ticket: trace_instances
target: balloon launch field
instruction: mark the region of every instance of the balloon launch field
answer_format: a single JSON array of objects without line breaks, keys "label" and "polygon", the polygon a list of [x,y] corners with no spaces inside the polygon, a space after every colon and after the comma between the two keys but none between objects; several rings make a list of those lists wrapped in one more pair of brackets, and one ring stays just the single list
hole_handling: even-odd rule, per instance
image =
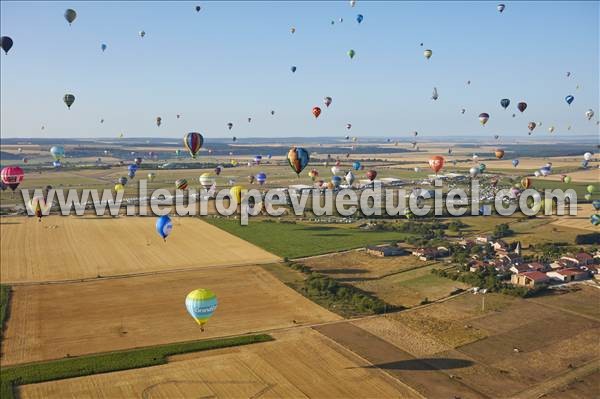
[{"label": "balloon launch field", "polygon": [[255,264],[277,261],[277,257],[257,247],[196,218],[173,218],[175,239],[164,242],[154,231],[155,217],[71,217],[49,216],[41,224],[34,218],[2,218],[1,239],[2,256],[0,262],[3,283],[39,282],[73,280],[182,269],[190,269],[221,265]]},{"label": "balloon launch field", "polygon": [[[79,355],[193,340],[242,334],[341,319],[340,317],[318,306],[286,286],[259,266],[219,267],[203,270],[98,280],[90,282],[13,286],[10,317],[2,345],[2,364],[6,365],[61,358]],[[187,314],[183,299],[192,290],[199,286],[209,286],[219,299],[219,310],[203,333]]]}]

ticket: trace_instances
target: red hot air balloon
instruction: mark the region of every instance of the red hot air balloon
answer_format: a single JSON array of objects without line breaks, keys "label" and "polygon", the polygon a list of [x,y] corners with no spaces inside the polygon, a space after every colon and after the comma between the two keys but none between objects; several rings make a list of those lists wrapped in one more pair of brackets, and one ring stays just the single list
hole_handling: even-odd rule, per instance
[{"label": "red hot air balloon", "polygon": [[442,156],[433,156],[429,161],[429,165],[432,170],[437,174],[443,167],[444,166],[445,160]]},{"label": "red hot air balloon", "polygon": [[377,176],[377,171],[373,170],[369,170],[366,174],[367,178],[372,182]]},{"label": "red hot air balloon", "polygon": [[321,109],[318,107],[313,107],[312,111],[312,115],[313,114],[315,118],[318,118],[321,113]]},{"label": "red hot air balloon", "polygon": [[9,166],[1,169],[0,175],[1,181],[13,191],[15,191],[24,178],[24,172],[20,167],[16,166]]}]

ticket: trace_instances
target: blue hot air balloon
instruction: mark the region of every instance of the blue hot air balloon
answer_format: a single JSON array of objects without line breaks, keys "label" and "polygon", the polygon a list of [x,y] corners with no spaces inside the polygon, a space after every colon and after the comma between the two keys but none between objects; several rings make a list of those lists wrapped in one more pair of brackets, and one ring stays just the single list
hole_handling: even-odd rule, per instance
[{"label": "blue hot air balloon", "polygon": [[53,161],[53,165],[55,168],[59,168],[63,165],[62,164],[60,160],[57,160]]},{"label": "blue hot air balloon", "polygon": [[107,49],[107,45],[103,43],[102,42],[101,47],[102,52],[103,52]]},{"label": "blue hot air balloon", "polygon": [[332,177],[331,181],[334,187],[337,188],[338,188],[341,183],[342,179],[340,176],[335,175],[335,176]]},{"label": "blue hot air balloon", "polygon": [[288,152],[287,157],[288,162],[290,166],[298,176],[307,165],[308,165],[310,158],[309,152],[303,148],[292,146]]},{"label": "blue hot air balloon", "polygon": [[166,239],[169,235],[171,232],[173,227],[172,222],[169,216],[167,215],[163,215],[158,218],[156,222],[156,229],[159,235],[166,241]]},{"label": "blue hot air balloon", "polygon": [[352,165],[353,169],[356,170],[360,170],[361,166],[361,163],[358,161],[354,161]]},{"label": "blue hot air balloon", "polygon": [[364,18],[362,14],[358,14],[356,18],[357,22],[360,24],[363,20]]},{"label": "blue hot air balloon", "polygon": [[130,164],[128,167],[128,171],[131,172],[135,173],[138,169],[138,166],[135,164]]},{"label": "blue hot air balloon", "polygon": [[572,105],[571,104],[574,100],[574,96],[570,95],[569,95],[565,97],[565,101],[566,101],[568,105]]},{"label": "blue hot air balloon", "polygon": [[132,179],[136,176],[135,175],[136,172],[132,170],[129,170],[128,175],[129,178]]},{"label": "blue hot air balloon", "polygon": [[210,289],[196,289],[188,294],[185,301],[186,308],[188,312],[196,322],[200,325],[201,331],[204,331],[203,327],[204,325],[216,310],[218,303],[216,296]]},{"label": "blue hot air balloon", "polygon": [[594,200],[592,203],[593,206],[595,210],[600,210],[600,200]]},{"label": "blue hot air balloon", "polygon": [[589,161],[585,160],[584,159],[581,163],[582,168],[587,169],[588,167]]},{"label": "blue hot air balloon", "polygon": [[512,162],[513,167],[517,167],[519,163],[519,160],[517,159],[513,159]]},{"label": "blue hot air balloon", "polygon": [[505,109],[507,109],[510,104],[510,100],[505,98],[500,101],[501,106]]},{"label": "blue hot air balloon", "polygon": [[292,66],[291,68],[291,72],[294,73],[296,72],[297,68],[296,66]]},{"label": "blue hot air balloon", "polygon": [[263,185],[265,182],[267,178],[267,175],[263,172],[261,172],[256,175],[256,181],[261,185]]}]

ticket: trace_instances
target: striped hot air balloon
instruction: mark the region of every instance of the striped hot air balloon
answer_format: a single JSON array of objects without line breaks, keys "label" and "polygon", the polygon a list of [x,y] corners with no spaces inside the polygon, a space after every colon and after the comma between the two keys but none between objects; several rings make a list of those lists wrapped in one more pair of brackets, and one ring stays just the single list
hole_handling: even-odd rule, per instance
[{"label": "striped hot air balloon", "polygon": [[297,147],[291,147],[287,155],[287,159],[290,166],[298,176],[302,171],[308,164],[310,159],[309,152],[303,148]]},{"label": "striped hot air balloon", "polygon": [[1,181],[13,191],[15,191],[24,178],[24,172],[20,167],[16,166],[7,166],[1,170],[0,175]]},{"label": "striped hot air balloon", "polygon": [[176,180],[175,185],[178,190],[186,190],[188,186],[188,183],[186,179],[182,178]]},{"label": "striped hot air balloon", "polygon": [[192,158],[196,158],[196,155],[199,151],[203,145],[204,140],[202,134],[195,132],[189,132],[184,137],[184,145],[189,152]]},{"label": "striped hot air balloon", "polygon": [[188,312],[196,322],[200,325],[201,331],[204,331],[204,326],[216,310],[218,303],[216,295],[210,289],[196,289],[188,294],[185,301],[186,308]]}]

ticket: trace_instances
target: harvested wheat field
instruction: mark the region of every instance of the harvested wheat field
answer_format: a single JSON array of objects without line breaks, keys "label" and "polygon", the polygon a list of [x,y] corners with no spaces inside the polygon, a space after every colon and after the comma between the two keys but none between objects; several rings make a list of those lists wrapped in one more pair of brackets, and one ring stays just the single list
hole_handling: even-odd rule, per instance
[{"label": "harvested wheat field", "polygon": [[591,204],[577,204],[577,216],[572,216],[568,215],[558,216],[552,224],[563,227],[593,231],[600,231],[600,227],[594,225],[590,223],[590,216],[596,212]]},{"label": "harvested wheat field", "polygon": [[275,335],[276,341],[242,347],[204,352],[182,357],[166,365],[22,386],[18,390],[19,398],[56,398],[75,397],[140,398],[146,399],[179,397],[184,398],[214,397],[251,398],[299,398],[314,397],[319,398],[368,397],[377,398],[388,397],[419,398],[416,394],[378,369],[372,368],[362,359],[311,329],[297,329]]},{"label": "harvested wheat field", "polygon": [[253,264],[277,261],[277,257],[253,245],[196,218],[173,218],[174,230],[166,243],[155,233],[155,217],[69,217],[49,216],[38,222],[36,218],[13,217],[1,219],[1,254],[0,267],[3,283],[12,283],[71,280],[190,268],[198,268],[216,265]]},{"label": "harvested wheat field", "polygon": [[[5,331],[2,347],[2,364],[6,365],[59,358],[78,355],[246,333],[340,319],[340,317],[318,306],[286,286],[259,266],[251,267],[219,268],[73,283],[21,286],[14,286],[11,302],[11,315]],[[200,287],[210,288],[218,296],[219,306],[203,333],[186,311],[184,301],[188,292]]]}]

